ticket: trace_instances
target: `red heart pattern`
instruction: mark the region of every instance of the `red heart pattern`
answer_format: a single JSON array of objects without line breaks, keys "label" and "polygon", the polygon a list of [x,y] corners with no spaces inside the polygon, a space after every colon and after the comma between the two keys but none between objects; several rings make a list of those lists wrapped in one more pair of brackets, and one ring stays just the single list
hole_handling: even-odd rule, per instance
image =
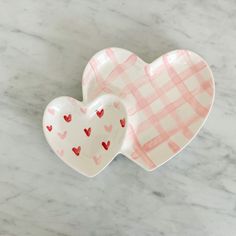
[{"label": "red heart pattern", "polygon": [[108,150],[110,146],[110,141],[106,141],[108,142],[102,142],[102,145],[105,150]]},{"label": "red heart pattern", "polygon": [[53,131],[52,130],[52,125],[47,125],[46,127],[49,132]]},{"label": "red heart pattern", "polygon": [[96,113],[99,118],[101,118],[102,117],[104,113],[104,109],[102,109],[99,111],[98,109]]},{"label": "red heart pattern", "polygon": [[[123,105],[118,98],[112,95],[103,95],[85,106],[80,102],[70,97],[60,97],[53,100],[45,110],[43,123],[45,128],[44,132],[48,142],[57,155],[70,166],[86,176],[94,176],[106,167],[113,159],[118,152],[122,144],[126,129],[122,128],[120,121],[126,118],[126,111]],[[114,103],[119,104],[119,109],[113,105]],[[55,111],[53,115],[49,110],[53,110]]]},{"label": "red heart pattern", "polygon": [[87,129],[86,127],[84,130],[85,134],[89,137],[91,133],[91,127]]},{"label": "red heart pattern", "polygon": [[124,118],[120,120],[121,127],[124,128],[126,123],[125,118]]},{"label": "red heart pattern", "polygon": [[64,115],[64,120],[67,122],[71,122],[72,118],[72,115],[70,114],[68,115]]},{"label": "red heart pattern", "polygon": [[72,150],[76,156],[79,156],[81,149],[81,147],[79,146],[77,147],[73,147]]}]

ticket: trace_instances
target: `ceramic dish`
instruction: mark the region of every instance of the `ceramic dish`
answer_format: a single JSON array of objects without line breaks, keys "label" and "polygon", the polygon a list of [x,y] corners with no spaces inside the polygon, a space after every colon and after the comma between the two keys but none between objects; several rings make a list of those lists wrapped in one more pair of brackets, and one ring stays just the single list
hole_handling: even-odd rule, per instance
[{"label": "ceramic dish", "polygon": [[119,99],[112,95],[106,95],[96,98],[93,102],[86,104],[78,101],[70,97],[59,97],[50,102],[45,111],[43,123],[44,123],[44,131],[48,142],[56,154],[66,163],[71,167],[83,174],[87,176],[95,176],[111,162],[120,150],[126,130],[126,121],[127,123],[126,111]]},{"label": "ceramic dish", "polygon": [[[199,55],[187,50],[178,50],[167,53],[150,64],[146,63],[134,54],[126,50],[117,48],[110,48],[101,51],[91,58],[84,71],[82,83],[84,105],[72,98],[66,97],[57,98],[50,103],[44,112],[43,126],[47,140],[57,155],[70,166],[86,176],[95,176],[111,162],[117,153],[121,153],[137,164],[147,170],[153,170],[171,158],[184,148],[196,135],[207,118],[214,99],[214,85],[212,73],[208,65]],[[98,112],[105,112],[102,117],[98,117]],[[91,137],[86,134],[91,133]]]}]

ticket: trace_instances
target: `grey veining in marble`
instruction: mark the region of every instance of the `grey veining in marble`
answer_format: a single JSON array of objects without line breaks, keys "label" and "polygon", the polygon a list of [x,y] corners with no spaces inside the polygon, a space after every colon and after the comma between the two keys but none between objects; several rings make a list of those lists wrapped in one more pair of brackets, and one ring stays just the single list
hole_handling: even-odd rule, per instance
[{"label": "grey veining in marble", "polygon": [[[46,0],[42,1],[24,0],[19,1],[9,0],[0,0],[0,236],[43,236],[88,236],[118,236],[189,235],[232,236],[236,235],[236,43],[236,4],[235,0],[217,1],[196,1],[118,0]],[[149,63],[163,53],[176,48],[186,48],[197,52],[207,60],[212,68],[216,83],[216,98],[213,110],[204,128],[189,146],[175,158],[152,173],[148,173],[125,158],[119,157],[102,173],[94,179],[85,178],[71,169],[54,156],[44,138],[41,127],[43,109],[50,100],[57,96],[69,95],[81,100],[81,79],[83,70],[87,62],[94,53],[109,46],[123,47],[134,52]]]}]

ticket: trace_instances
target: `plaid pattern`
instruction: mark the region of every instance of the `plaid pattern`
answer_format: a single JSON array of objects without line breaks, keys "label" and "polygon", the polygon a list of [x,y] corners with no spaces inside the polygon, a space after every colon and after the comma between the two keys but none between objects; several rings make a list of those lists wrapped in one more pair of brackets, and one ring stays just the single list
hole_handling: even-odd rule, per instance
[{"label": "plaid pattern", "polygon": [[212,103],[214,95],[214,86],[212,74],[207,64],[201,57],[194,53],[186,50],[181,50],[173,51],[164,55],[152,63],[148,65],[135,55],[128,51],[122,49],[110,48],[97,53],[89,62],[85,70],[83,78],[83,91],[85,100],[91,100],[100,95],[106,93],[111,93],[116,95],[121,98],[125,105],[128,113],[128,130],[122,148],[121,152],[136,163],[148,170],[152,170],[172,157],[184,147],[193,137],[197,132],[206,118]]}]

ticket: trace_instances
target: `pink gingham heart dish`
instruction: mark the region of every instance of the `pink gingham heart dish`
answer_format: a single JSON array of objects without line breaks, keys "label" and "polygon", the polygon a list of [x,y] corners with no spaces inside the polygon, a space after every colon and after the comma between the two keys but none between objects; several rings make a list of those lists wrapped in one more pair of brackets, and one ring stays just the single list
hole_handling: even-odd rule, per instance
[{"label": "pink gingham heart dish", "polygon": [[126,50],[118,48],[109,48],[99,52],[91,58],[84,71],[82,87],[83,91],[84,101],[89,102],[104,94],[113,94],[120,98],[121,102],[116,104],[124,104],[127,112],[127,129],[120,150],[125,156],[145,169],[150,171],[158,167],[170,159],[186,147],[199,131],[207,118],[213,103],[215,90],[213,76],[208,64],[200,56],[193,52],[186,50],[178,50],[172,51],[162,56],[150,64],[148,64],[142,60],[136,55]]}]

